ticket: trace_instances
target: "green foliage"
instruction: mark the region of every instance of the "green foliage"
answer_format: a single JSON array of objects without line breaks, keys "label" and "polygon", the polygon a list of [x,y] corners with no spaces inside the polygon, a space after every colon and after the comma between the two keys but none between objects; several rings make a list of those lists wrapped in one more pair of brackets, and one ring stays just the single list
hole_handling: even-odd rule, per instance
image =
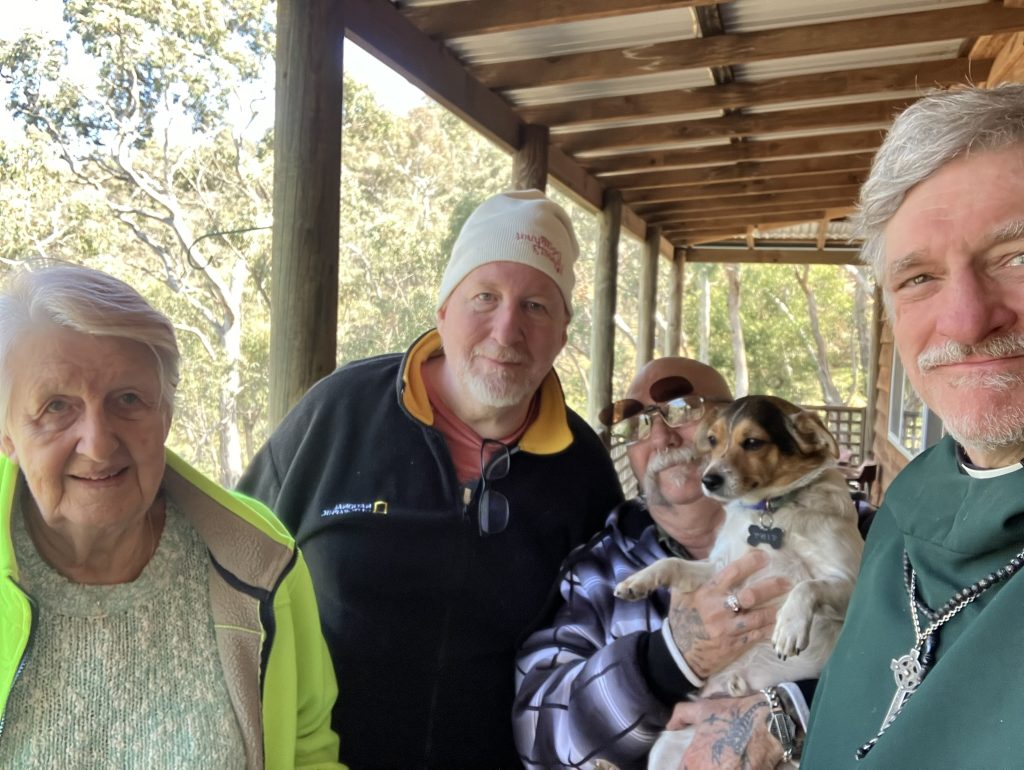
[{"label": "green foliage", "polygon": [[[795,278],[794,267],[789,265],[744,265],[741,270],[743,329],[748,359],[751,393],[771,393],[802,404],[820,404],[826,401],[817,374],[819,366],[810,329],[807,301]],[[813,291],[828,351],[828,365],[834,382],[847,405],[866,404],[866,376],[857,358],[859,339],[854,321],[856,282],[848,272],[837,266],[815,265],[809,270],[809,283]],[[686,340],[684,355],[697,356],[697,315],[699,280],[693,280],[701,270],[710,278],[712,312],[708,363],[723,372],[729,381],[733,381],[733,363],[728,322],[725,312],[727,284],[721,265],[687,265],[683,315]]]}]

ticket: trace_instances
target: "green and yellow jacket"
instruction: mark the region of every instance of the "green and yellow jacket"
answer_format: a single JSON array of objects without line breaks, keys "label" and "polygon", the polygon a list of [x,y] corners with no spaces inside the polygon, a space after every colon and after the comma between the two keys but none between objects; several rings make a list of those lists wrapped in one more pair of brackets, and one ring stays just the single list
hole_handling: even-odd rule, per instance
[{"label": "green and yellow jacket", "polygon": [[[210,554],[209,593],[219,655],[246,749],[247,766],[255,770],[285,770],[291,768],[338,768],[338,739],[329,724],[338,686],[320,628],[317,608],[308,569],[291,536],[264,505],[219,487],[168,450],[163,488],[186,515],[206,545]],[[11,536],[11,514],[16,491],[22,482],[17,465],[0,456],[0,737],[3,741],[3,717],[9,695],[24,667],[42,664],[31,657],[36,603],[21,589]]]}]

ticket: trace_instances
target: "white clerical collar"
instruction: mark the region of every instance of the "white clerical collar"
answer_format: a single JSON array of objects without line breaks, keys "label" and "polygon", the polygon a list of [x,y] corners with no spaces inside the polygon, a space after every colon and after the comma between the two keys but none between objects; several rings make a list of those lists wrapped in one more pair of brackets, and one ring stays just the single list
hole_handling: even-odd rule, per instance
[{"label": "white clerical collar", "polygon": [[957,444],[957,457],[964,472],[971,477],[979,479],[988,479],[998,477],[1021,470],[1024,465],[1024,460],[1016,462],[1010,465],[1004,467],[992,469],[981,468],[971,463],[963,447]]}]

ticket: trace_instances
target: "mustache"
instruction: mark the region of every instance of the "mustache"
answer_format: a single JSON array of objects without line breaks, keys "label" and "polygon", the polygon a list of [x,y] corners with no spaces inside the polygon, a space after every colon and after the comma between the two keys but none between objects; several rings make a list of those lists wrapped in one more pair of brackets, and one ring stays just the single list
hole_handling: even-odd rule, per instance
[{"label": "mustache", "polygon": [[528,357],[525,353],[514,348],[495,344],[486,344],[475,347],[472,351],[472,358],[483,356],[502,363],[508,363],[519,364],[528,362]]},{"label": "mustache", "polygon": [[917,358],[917,364],[920,371],[925,374],[940,366],[961,363],[973,356],[993,358],[1002,358],[1018,355],[1024,355],[1024,334],[1013,334],[987,340],[975,345],[962,344],[951,340],[923,351]]},{"label": "mustache", "polygon": [[646,475],[652,477],[664,470],[679,465],[692,463],[700,458],[700,454],[692,447],[679,447],[670,449],[657,451],[650,457]]}]

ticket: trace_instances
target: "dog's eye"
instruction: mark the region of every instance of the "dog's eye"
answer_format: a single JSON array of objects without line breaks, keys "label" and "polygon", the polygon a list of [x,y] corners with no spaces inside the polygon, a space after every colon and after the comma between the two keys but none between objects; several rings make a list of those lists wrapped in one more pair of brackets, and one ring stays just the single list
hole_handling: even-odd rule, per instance
[{"label": "dog's eye", "polygon": [[758,449],[765,445],[767,442],[761,439],[753,438],[748,438],[743,440],[741,445],[744,450],[749,451],[753,451]]},{"label": "dog's eye", "polygon": [[710,446],[713,447],[717,445],[717,437],[713,434],[709,434],[707,437],[707,441]]}]

